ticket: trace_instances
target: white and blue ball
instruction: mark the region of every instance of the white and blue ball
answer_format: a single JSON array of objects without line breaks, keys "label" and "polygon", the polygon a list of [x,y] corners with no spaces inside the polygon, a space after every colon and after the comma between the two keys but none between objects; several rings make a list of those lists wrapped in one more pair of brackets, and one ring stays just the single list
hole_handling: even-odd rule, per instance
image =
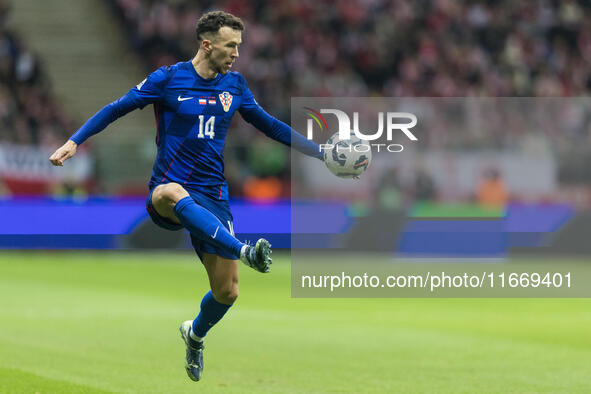
[{"label": "white and blue ball", "polygon": [[371,147],[367,142],[362,140],[353,134],[350,139],[340,139],[338,131],[327,141],[323,150],[324,154],[324,161],[328,169],[335,175],[342,178],[353,178],[358,177],[366,171],[370,164],[372,156]]}]

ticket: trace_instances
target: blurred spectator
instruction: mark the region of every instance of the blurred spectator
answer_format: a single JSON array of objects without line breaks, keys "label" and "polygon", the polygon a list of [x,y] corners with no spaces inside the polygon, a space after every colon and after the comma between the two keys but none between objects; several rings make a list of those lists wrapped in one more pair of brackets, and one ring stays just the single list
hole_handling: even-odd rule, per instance
[{"label": "blurred spectator", "polygon": [[389,168],[381,175],[381,179],[377,183],[377,188],[374,192],[375,198],[374,208],[378,211],[390,211],[395,212],[403,209],[404,207],[406,197],[401,187],[398,177],[398,172],[396,168]]},{"label": "blurred spectator", "polygon": [[278,178],[274,177],[263,178],[249,177],[244,181],[243,188],[244,197],[254,200],[263,201],[274,201],[281,197],[282,191],[282,186],[281,182]]},{"label": "blurred spectator", "polygon": [[414,196],[415,200],[419,202],[423,202],[434,201],[436,198],[436,194],[435,183],[433,179],[423,168],[419,168],[419,169],[415,175],[414,186]]},{"label": "blurred spectator", "polygon": [[506,206],[509,196],[505,184],[500,175],[499,171],[496,169],[489,169],[484,172],[483,177],[477,189],[477,202],[482,206],[488,208],[502,208]]}]

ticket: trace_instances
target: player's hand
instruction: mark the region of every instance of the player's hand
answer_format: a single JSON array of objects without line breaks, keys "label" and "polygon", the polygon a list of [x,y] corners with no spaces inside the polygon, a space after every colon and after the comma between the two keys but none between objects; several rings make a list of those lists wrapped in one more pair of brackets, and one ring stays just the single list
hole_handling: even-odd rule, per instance
[{"label": "player's hand", "polygon": [[59,148],[50,156],[49,161],[55,166],[63,166],[64,162],[75,155],[77,147],[77,145],[73,140],[68,140],[63,146]]}]

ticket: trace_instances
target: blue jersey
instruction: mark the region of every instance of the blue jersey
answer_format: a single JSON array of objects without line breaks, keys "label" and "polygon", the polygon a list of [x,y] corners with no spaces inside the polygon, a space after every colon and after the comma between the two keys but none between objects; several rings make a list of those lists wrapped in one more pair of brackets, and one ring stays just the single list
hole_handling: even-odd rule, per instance
[{"label": "blue jersey", "polygon": [[160,68],[152,73],[143,81],[118,100],[105,107],[82,126],[70,139],[78,144],[103,129],[112,121],[134,109],[153,104],[156,120],[156,135],[157,155],[149,185],[150,189],[161,183],[176,182],[188,189],[205,193],[221,200],[229,198],[224,174],[224,147],[229,125],[236,110],[247,121],[269,136],[306,154],[321,159],[322,155],[316,144],[308,140],[285,124],[266,113],[255,100],[244,78],[237,71],[219,75],[212,79],[204,79],[198,74],[190,61]]}]

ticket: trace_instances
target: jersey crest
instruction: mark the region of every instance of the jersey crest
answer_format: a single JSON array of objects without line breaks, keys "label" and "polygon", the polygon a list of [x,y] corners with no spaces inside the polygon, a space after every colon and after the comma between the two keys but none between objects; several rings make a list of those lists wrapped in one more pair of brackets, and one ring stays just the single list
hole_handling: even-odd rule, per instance
[{"label": "jersey crest", "polygon": [[232,103],[233,97],[229,92],[225,91],[223,93],[219,94],[220,101],[222,105],[225,112],[228,112],[230,108]]}]

